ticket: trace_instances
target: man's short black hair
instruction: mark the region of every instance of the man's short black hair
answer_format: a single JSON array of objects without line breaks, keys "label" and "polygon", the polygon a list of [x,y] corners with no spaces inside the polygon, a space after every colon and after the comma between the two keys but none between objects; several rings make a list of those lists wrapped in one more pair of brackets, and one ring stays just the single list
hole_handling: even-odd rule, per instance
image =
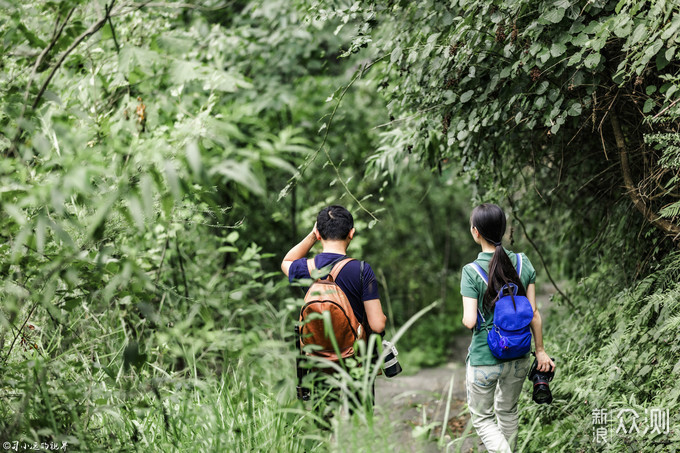
[{"label": "man's short black hair", "polygon": [[333,205],[327,207],[320,211],[317,217],[317,229],[319,233],[324,240],[343,240],[347,238],[353,226],[353,215],[345,208],[338,205]]}]

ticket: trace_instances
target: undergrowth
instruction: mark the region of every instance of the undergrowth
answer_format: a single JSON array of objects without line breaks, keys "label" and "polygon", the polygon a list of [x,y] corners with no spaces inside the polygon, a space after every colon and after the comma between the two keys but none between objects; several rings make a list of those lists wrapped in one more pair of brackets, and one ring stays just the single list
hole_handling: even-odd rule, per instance
[{"label": "undergrowth", "polygon": [[[680,440],[680,426],[678,422],[680,403],[680,389],[675,383],[680,373],[680,345],[677,340],[680,319],[680,253],[669,254],[650,275],[628,288],[620,283],[621,277],[607,267],[598,270],[583,280],[572,290],[571,298],[581,312],[577,314],[565,306],[555,307],[545,333],[548,350],[555,356],[557,369],[551,388],[555,399],[551,405],[537,405],[530,400],[530,393],[525,393],[522,398],[520,442],[523,451],[561,451],[565,452],[618,451],[655,452],[676,451]],[[667,410],[670,418],[664,427],[660,420],[651,425],[651,410]],[[597,428],[605,428],[606,434],[597,439]],[[634,418],[639,430],[632,428]]]}]

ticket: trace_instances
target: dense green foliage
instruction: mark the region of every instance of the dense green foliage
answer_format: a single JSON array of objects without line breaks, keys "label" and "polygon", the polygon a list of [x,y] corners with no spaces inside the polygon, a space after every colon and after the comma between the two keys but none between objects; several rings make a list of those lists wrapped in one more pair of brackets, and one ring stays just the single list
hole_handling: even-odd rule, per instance
[{"label": "dense green foliage", "polygon": [[[625,278],[618,274],[616,265],[606,265],[588,275],[572,293],[574,300],[585,301],[580,305],[583,315],[578,315],[562,309],[553,314],[562,321],[551,325],[547,332],[552,344],[560,346],[556,353],[560,365],[559,378],[554,381],[554,392],[560,399],[547,408],[531,404],[528,397],[524,402],[528,410],[523,413],[523,420],[528,432],[522,432],[527,451],[626,451],[674,451],[669,447],[680,442],[680,436],[675,423],[671,421],[670,433],[660,433],[641,435],[635,433],[613,435],[618,427],[615,422],[608,435],[608,445],[593,443],[593,410],[607,410],[612,419],[619,410],[634,409],[640,416],[640,430],[651,429],[648,423],[643,425],[645,411],[654,408],[668,409],[670,414],[676,413],[680,400],[680,389],[671,383],[680,371],[680,348],[676,340],[680,317],[680,260],[676,251],[654,266],[654,272],[630,287],[626,287]],[[590,322],[584,323],[579,321],[584,315]]]},{"label": "dense green foliage", "polygon": [[[370,262],[378,277],[390,335],[430,302],[440,302],[399,340],[406,368],[446,361],[450,341],[460,327],[459,268],[477,254],[466,224],[472,201],[497,201],[509,209],[514,246],[527,251],[546,285],[540,260],[571,289],[557,301],[546,336],[548,350],[561,364],[554,406],[525,410],[520,440],[529,451],[593,449],[589,419],[594,405],[664,406],[676,414],[680,393],[666,390],[669,376],[678,376],[678,272],[680,125],[680,7],[670,1],[464,1],[436,2],[254,1],[182,3],[77,1],[13,3],[0,0],[0,207],[0,371],[0,440],[68,442],[70,450],[295,451],[368,447],[393,451],[389,426],[373,424],[370,416],[351,430],[335,419],[330,426],[348,444],[337,443],[317,427],[330,425],[294,402],[292,325],[300,301],[277,269],[284,252],[310,230],[319,207],[338,202],[354,211],[358,233],[349,252]],[[656,452],[675,437],[633,447]]]},{"label": "dense green foliage", "polygon": [[[4,4],[0,34],[5,44],[0,85],[0,149],[5,156],[2,162],[2,396],[7,409],[2,416],[1,438],[28,442],[67,441],[71,449],[136,448],[218,449],[227,444],[243,449],[307,450],[324,439],[303,436],[311,417],[285,411],[293,402],[293,352],[289,346],[297,303],[277,269],[282,253],[312,226],[318,207],[340,200],[355,211],[360,232],[352,247],[352,254],[369,253],[391,299],[396,327],[428,303],[455,291],[460,258],[435,246],[439,235],[451,236],[450,223],[427,226],[428,213],[391,212],[416,184],[427,189],[428,170],[418,170],[398,184],[384,177],[361,180],[362,166],[378,135],[366,127],[366,117],[378,124],[387,120],[373,81],[360,79],[342,97],[352,108],[337,109],[324,147],[333,163],[320,159],[324,115],[338,105],[331,95],[352,80],[355,63],[335,58],[348,38],[321,24],[302,25],[302,14],[286,1],[198,7],[72,1],[59,4],[34,2],[14,7]],[[382,233],[367,228],[370,221],[382,215],[394,217],[392,244],[417,246],[426,237],[433,258],[422,264],[430,283],[411,275],[394,259],[395,247],[373,244]],[[465,207],[461,199],[454,211],[446,194],[424,190],[418,197],[450,219],[459,218]],[[305,182],[292,185],[287,197],[276,203],[280,192],[301,165]],[[353,194],[376,194],[362,199],[376,214],[363,213]],[[414,362],[434,363],[423,346],[413,354]],[[443,360],[446,338],[434,342]],[[291,438],[290,425],[301,434]],[[448,333],[456,327],[442,323]]]},{"label": "dense green foliage", "polygon": [[[362,3],[359,9],[342,10],[335,2],[318,2],[310,9],[322,17],[350,18],[363,23],[354,40],[356,48],[371,42],[369,50],[383,60],[381,86],[389,100],[388,107],[399,128],[389,132],[391,146],[383,146],[373,159],[378,167],[398,172],[395,163],[410,158],[480,178],[480,185],[502,200],[508,194],[535,192],[539,197],[520,197],[516,211],[524,213],[545,212],[547,223],[556,215],[583,218],[586,237],[599,231],[588,221],[606,217],[613,203],[623,195],[622,184],[647,219],[671,236],[677,236],[677,170],[678,63],[674,56],[678,44],[680,21],[678,6],[670,2],[572,2],[568,1],[530,2],[455,1],[449,2],[414,2]],[[580,222],[558,222],[567,228],[559,230],[561,240],[583,226]],[[615,131],[620,133],[624,145],[617,143]]]},{"label": "dense green foliage", "polygon": [[462,174],[476,182],[478,200],[497,201],[510,209],[516,226],[533,245],[552,271],[572,280],[567,296],[559,296],[546,333],[548,351],[561,365],[555,386],[559,399],[548,409],[531,405],[527,398],[520,441],[528,451],[590,451],[601,447],[613,451],[660,451],[677,440],[677,429],[670,438],[620,438],[605,446],[593,444],[591,409],[628,407],[640,410],[661,406],[677,413],[680,397],[666,386],[678,376],[678,353],[672,332],[677,329],[677,245],[680,234],[678,215],[680,169],[678,165],[680,68],[676,54],[680,40],[680,9],[676,3],[663,1],[523,1],[511,2],[454,0],[450,2],[365,2],[343,9],[340,2],[326,1],[310,2],[313,17],[359,22],[351,50],[380,59],[380,82],[393,118],[391,130],[383,134],[383,145],[372,158],[373,167],[396,174],[405,172],[400,163],[408,160],[421,162],[446,174]]}]

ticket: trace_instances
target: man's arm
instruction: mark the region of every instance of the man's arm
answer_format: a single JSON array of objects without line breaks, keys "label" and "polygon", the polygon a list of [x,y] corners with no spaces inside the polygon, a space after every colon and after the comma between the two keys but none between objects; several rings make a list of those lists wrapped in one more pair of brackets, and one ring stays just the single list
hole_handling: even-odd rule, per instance
[{"label": "man's arm", "polygon": [[372,332],[379,333],[384,332],[386,325],[386,317],[383,312],[379,298],[364,301],[364,305],[368,323],[370,327]]},{"label": "man's arm", "polygon": [[301,241],[291,249],[288,252],[283,259],[281,266],[283,272],[287,277],[289,274],[289,270],[292,263],[297,259],[304,258],[316,242],[318,240],[316,227],[316,223],[313,230]]}]

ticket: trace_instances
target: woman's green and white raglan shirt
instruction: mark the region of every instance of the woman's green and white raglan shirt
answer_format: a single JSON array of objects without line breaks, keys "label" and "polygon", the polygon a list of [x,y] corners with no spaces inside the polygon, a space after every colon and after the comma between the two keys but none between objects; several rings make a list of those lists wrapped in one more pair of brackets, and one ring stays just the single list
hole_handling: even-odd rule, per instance
[{"label": "woman's green and white raglan shirt", "polygon": [[[467,297],[476,298],[478,302],[478,308],[483,314],[487,322],[491,323],[493,319],[493,313],[488,314],[483,312],[482,307],[483,296],[486,290],[486,284],[482,278],[475,270],[471,264],[468,264],[463,267],[461,281],[461,295]],[[479,330],[475,329],[473,333],[472,339],[466,360],[471,366],[489,365],[493,365],[507,361],[498,359],[492,355],[487,343],[487,331],[484,329]],[[530,284],[535,283],[536,274],[533,266],[527,257],[522,253],[517,254],[504,248],[515,268],[517,263],[517,257],[521,255],[522,265],[520,280],[525,288]],[[493,255],[492,252],[480,252],[476,261],[488,275],[489,264]]]}]

